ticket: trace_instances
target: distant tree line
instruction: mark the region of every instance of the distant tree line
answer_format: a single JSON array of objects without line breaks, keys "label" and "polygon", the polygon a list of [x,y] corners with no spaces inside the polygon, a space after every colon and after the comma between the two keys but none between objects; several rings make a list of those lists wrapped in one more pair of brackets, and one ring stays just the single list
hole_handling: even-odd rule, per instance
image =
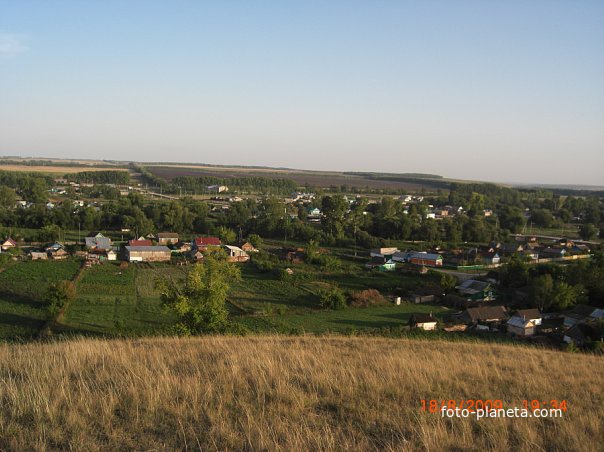
[{"label": "distant tree line", "polygon": [[590,304],[594,306],[604,307],[604,256],[601,252],[596,252],[592,259],[572,262],[566,265],[545,264],[534,266],[529,265],[524,257],[516,254],[507,265],[501,268],[500,280],[502,287],[508,291],[508,295],[512,300],[517,298],[517,290],[522,290],[528,297],[528,304],[543,311],[567,309],[577,304]]},{"label": "distant tree line", "polygon": [[[306,242],[313,239],[323,243],[372,247],[392,241],[413,240],[426,242],[427,246],[445,242],[456,244],[507,240],[510,233],[522,232],[530,221],[536,226],[549,227],[571,222],[581,226],[581,234],[588,238],[596,236],[601,221],[602,203],[598,197],[563,197],[546,190],[518,190],[491,184],[453,184],[448,192],[442,191],[421,201],[406,205],[390,196],[385,196],[375,204],[360,196],[351,201],[341,194],[316,190],[316,198],[309,204],[286,205],[281,199],[269,195],[259,202],[248,200],[231,204],[229,209],[212,209],[209,204],[186,197],[180,201],[164,202],[146,200],[136,192],[121,198],[118,190],[103,183],[82,188],[79,194],[68,188],[66,200],[52,209],[45,208],[53,178],[33,173],[0,172],[0,224],[7,227],[40,228],[54,226],[63,229],[113,229],[128,228],[142,233],[172,229],[176,232],[207,233],[222,227],[244,235],[257,234],[263,237],[287,238]],[[199,192],[208,185],[226,184],[230,186],[290,192],[293,182],[286,179],[256,178],[225,179],[209,177],[186,177],[176,179],[186,193]],[[77,207],[69,201],[79,196],[104,199],[102,206]],[[89,172],[91,176],[114,183],[122,182],[119,170],[103,172]],[[322,212],[321,224],[310,224],[307,220],[307,207],[318,207]],[[438,220],[427,218],[428,211],[447,207],[454,215]],[[32,202],[33,206],[25,209],[15,208],[16,197]],[[155,177],[144,168],[133,166],[149,183]],[[178,185],[162,180],[165,188],[176,189]],[[487,209],[492,209],[492,215],[484,215]]]},{"label": "distant tree line", "polygon": [[70,181],[81,183],[108,184],[119,185],[126,185],[130,183],[130,177],[128,171],[86,171],[66,175],[65,178]]}]

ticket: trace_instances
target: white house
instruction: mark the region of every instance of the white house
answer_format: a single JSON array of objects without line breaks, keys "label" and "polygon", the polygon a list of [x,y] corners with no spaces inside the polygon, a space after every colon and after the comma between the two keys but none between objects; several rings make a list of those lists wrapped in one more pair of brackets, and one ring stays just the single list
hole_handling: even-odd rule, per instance
[{"label": "white house", "polygon": [[430,314],[414,314],[410,317],[409,324],[410,328],[418,328],[422,329],[426,331],[431,331],[436,330],[438,320]]},{"label": "white house", "polygon": [[507,328],[508,332],[518,336],[532,336],[535,332],[535,324],[533,321],[517,316],[513,316],[508,320],[507,324]]}]

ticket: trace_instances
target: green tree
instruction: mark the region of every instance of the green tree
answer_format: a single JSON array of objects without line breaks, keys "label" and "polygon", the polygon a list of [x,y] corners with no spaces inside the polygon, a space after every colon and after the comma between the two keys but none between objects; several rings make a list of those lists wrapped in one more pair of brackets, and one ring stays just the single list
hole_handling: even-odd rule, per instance
[{"label": "green tree", "polygon": [[14,190],[6,186],[0,186],[0,206],[7,208],[11,208],[15,206],[16,199],[16,195]]},{"label": "green tree", "polygon": [[338,287],[334,285],[327,289],[319,292],[320,305],[325,309],[331,309],[335,310],[342,309],[346,306],[346,297],[343,291]]},{"label": "green tree", "polygon": [[235,242],[237,236],[235,232],[232,230],[224,226],[220,226],[217,230],[217,234],[223,243],[227,244],[231,244]]},{"label": "green tree", "polygon": [[315,259],[320,266],[323,271],[328,272],[334,272],[340,270],[342,266],[341,260],[334,256],[328,255],[319,255],[318,259]]},{"label": "green tree", "polygon": [[582,224],[579,229],[579,233],[580,237],[584,240],[591,240],[595,238],[598,234],[598,229],[595,225],[588,223],[586,224]]},{"label": "green tree", "polygon": [[40,241],[45,241],[49,242],[58,240],[60,236],[60,232],[61,232],[59,227],[55,225],[48,225],[41,228],[38,235]]},{"label": "green tree", "polygon": [[66,303],[76,298],[76,289],[73,282],[67,280],[63,280],[56,283],[50,284],[45,295],[45,300],[49,314],[52,316],[56,315]]},{"label": "green tree", "polygon": [[248,238],[249,242],[256,248],[260,248],[262,246],[263,242],[262,238],[257,234],[250,234]]},{"label": "green tree", "polygon": [[440,284],[443,291],[443,292],[447,294],[452,292],[455,288],[457,284],[457,279],[452,275],[444,273],[441,277],[440,280]]},{"label": "green tree", "polygon": [[485,196],[481,194],[477,193],[472,193],[468,209],[468,215],[471,217],[482,215],[485,208]]},{"label": "green tree", "polygon": [[546,228],[551,226],[553,219],[551,212],[547,209],[534,209],[531,214],[531,221],[533,221],[536,226],[544,227]]},{"label": "green tree", "polygon": [[551,274],[545,274],[537,277],[532,280],[530,290],[530,299],[533,305],[542,311],[551,306],[554,289],[554,283]]},{"label": "green tree", "polygon": [[240,280],[241,276],[239,268],[235,265],[228,263],[220,253],[210,253],[205,256],[203,263],[196,264],[188,273],[183,283],[174,280],[158,279],[156,283],[159,290],[163,305],[174,311],[179,318],[178,330],[184,334],[195,334],[211,332],[224,332],[227,328],[228,311],[225,305],[232,282]]},{"label": "green tree", "polygon": [[344,217],[349,205],[342,195],[335,195],[333,196],[325,196],[322,200],[321,208],[323,216],[322,225],[325,232],[337,238],[341,237],[343,233]]},{"label": "green tree", "polygon": [[50,188],[49,185],[45,179],[40,177],[28,177],[28,178],[21,180],[19,194],[27,201],[35,203],[44,203],[48,199],[48,195],[47,190]]},{"label": "green tree", "polygon": [[555,285],[552,300],[552,307],[557,310],[563,310],[575,305],[579,294],[577,290],[572,286],[564,282],[560,282]]},{"label": "green tree", "polygon": [[319,245],[316,241],[311,239],[308,243],[307,243],[305,252],[307,261],[312,264],[318,258],[319,254]]},{"label": "green tree", "polygon": [[519,208],[513,206],[505,205],[498,213],[501,228],[507,229],[513,233],[517,233],[521,231],[525,223],[525,219],[522,212]]},{"label": "green tree", "polygon": [[510,287],[523,287],[527,285],[529,277],[529,273],[527,259],[523,256],[519,254],[514,254],[507,265],[502,270],[502,281],[505,286]]}]

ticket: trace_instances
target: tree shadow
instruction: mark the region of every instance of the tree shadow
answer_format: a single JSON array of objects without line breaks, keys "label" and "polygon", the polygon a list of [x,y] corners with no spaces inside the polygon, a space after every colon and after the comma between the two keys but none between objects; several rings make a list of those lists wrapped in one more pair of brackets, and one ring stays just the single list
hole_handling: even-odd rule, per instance
[{"label": "tree shadow", "polygon": [[37,319],[16,314],[8,313],[2,313],[0,316],[0,324],[30,328],[36,330],[38,330],[45,322],[45,320]]},{"label": "tree shadow", "polygon": [[23,294],[15,294],[11,292],[4,290],[0,290],[0,300],[15,305],[23,305],[37,309],[40,309],[44,307],[44,303],[40,300],[34,298]]},{"label": "tree shadow", "polygon": [[384,321],[376,320],[378,321],[358,320],[347,320],[340,319],[336,320],[331,320],[330,323],[340,324],[344,324],[359,328],[386,328],[403,326],[407,322]]}]

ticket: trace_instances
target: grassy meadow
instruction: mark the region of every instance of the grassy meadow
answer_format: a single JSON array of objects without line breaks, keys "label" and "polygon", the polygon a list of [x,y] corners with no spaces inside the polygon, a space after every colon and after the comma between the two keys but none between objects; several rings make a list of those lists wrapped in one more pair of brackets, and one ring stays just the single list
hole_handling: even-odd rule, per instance
[{"label": "grassy meadow", "polygon": [[159,276],[183,277],[181,269],[171,266],[158,264],[152,265],[130,265],[123,270],[118,263],[105,263],[86,270],[77,285],[77,299],[72,303],[61,321],[63,327],[80,332],[112,334],[159,334],[173,323],[174,318],[170,313],[163,310],[160,303],[159,295],[154,287],[155,279]]},{"label": "grassy meadow", "polygon": [[[368,272],[358,264],[347,263],[341,270],[333,272],[320,272],[318,268],[307,264],[296,264],[293,278],[282,279],[273,272],[262,272],[250,264],[241,264],[242,280],[234,283],[229,298],[229,306],[233,320],[253,332],[275,333],[308,332],[318,333],[359,331],[380,328],[390,328],[406,325],[411,314],[432,312],[438,316],[447,310],[439,306],[404,304],[396,306],[388,302],[365,308],[350,307],[340,310],[324,310],[319,307],[319,292],[335,283],[345,291],[354,291],[369,288],[376,289],[385,295],[431,283],[430,277],[418,277],[395,272]],[[157,277],[178,279],[184,277],[188,268],[164,264],[134,264],[122,269],[118,263],[107,262],[84,270],[76,285],[76,298],[52,326],[53,332],[115,336],[133,336],[166,334],[177,320],[172,313],[163,309],[154,286]],[[11,263],[0,275],[0,339],[32,338],[38,334],[48,318],[43,299],[49,283],[73,278],[82,263],[77,260],[60,261],[27,261]]]},{"label": "grassy meadow", "polygon": [[0,274],[0,339],[25,339],[36,335],[47,319],[47,313],[44,302],[44,296],[49,284],[63,280],[71,280],[76,274],[80,267],[80,262],[71,260],[63,261],[28,261],[16,263],[7,266]]},{"label": "grassy meadow", "polygon": [[[428,450],[529,450],[542,451],[599,450],[598,439],[604,437],[603,395],[604,371],[601,357],[514,346],[382,338],[298,337],[254,337],[150,338],[139,340],[106,340],[84,339],[43,344],[0,345],[0,397],[2,404],[0,420],[0,449],[157,450]],[[442,418],[440,414],[421,411],[421,399],[462,399],[502,399],[505,407],[521,406],[523,399],[568,400],[568,412],[561,418]]]}]

